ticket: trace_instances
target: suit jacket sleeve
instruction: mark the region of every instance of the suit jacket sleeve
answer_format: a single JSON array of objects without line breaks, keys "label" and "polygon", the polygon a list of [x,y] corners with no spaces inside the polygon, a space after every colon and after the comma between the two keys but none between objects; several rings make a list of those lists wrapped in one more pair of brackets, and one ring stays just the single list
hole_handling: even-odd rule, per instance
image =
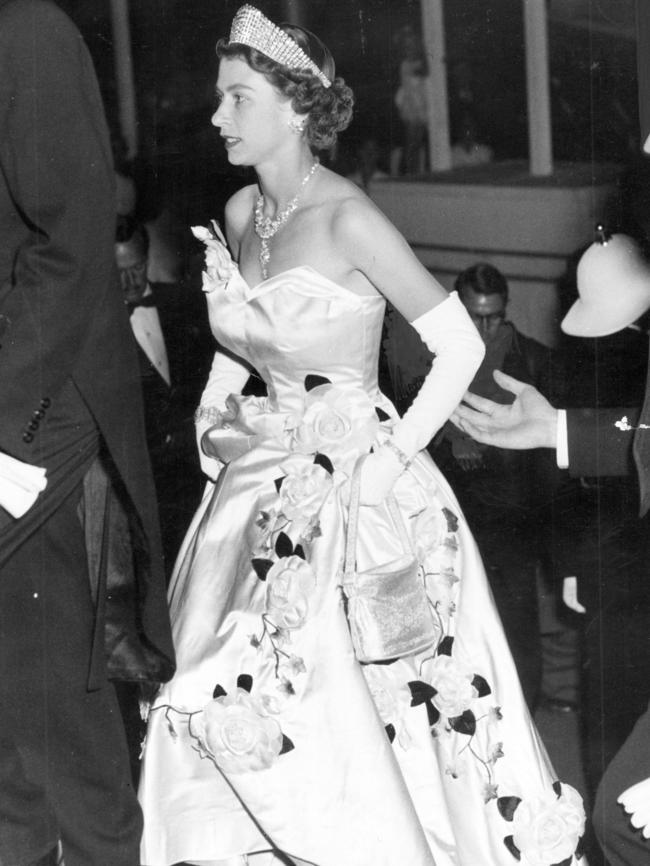
[{"label": "suit jacket sleeve", "polygon": [[572,476],[620,476],[635,473],[632,451],[634,432],[640,414],[639,409],[617,408],[619,409],[575,409],[567,410],[567,418],[569,457],[569,471]]},{"label": "suit jacket sleeve", "polygon": [[6,423],[0,444],[11,452],[18,425],[28,418],[40,398],[58,393],[88,341],[89,323],[98,313],[102,298],[92,298],[98,259],[112,263],[114,222],[113,172],[101,102],[90,58],[76,27],[52,3],[28,2],[3,6],[0,30],[0,198],[4,251],[0,251],[0,308],[5,328],[0,355],[0,405]]}]

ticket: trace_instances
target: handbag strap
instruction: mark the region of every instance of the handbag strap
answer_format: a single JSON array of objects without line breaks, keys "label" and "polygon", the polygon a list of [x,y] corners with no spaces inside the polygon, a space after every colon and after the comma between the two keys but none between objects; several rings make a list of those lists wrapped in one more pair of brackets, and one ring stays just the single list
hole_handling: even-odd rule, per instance
[{"label": "handbag strap", "polygon": [[[363,455],[356,461],[351,480],[351,489],[345,545],[344,574],[350,574],[354,572],[355,568],[360,502],[360,483],[362,466],[367,455]],[[386,497],[386,504],[390,515],[399,536],[404,552],[413,554],[413,547],[396,499],[392,492]]]}]

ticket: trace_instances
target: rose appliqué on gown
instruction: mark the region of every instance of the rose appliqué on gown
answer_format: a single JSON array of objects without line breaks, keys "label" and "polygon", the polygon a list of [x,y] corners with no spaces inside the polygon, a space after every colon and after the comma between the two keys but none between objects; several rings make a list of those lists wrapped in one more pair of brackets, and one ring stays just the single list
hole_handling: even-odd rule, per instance
[{"label": "rose appliqu\u00e9 on gown", "polygon": [[[310,638],[320,626],[319,592],[330,584],[334,591],[341,564],[327,552],[341,549],[328,536],[333,525],[338,533],[349,495],[348,484],[356,459],[390,436],[392,421],[355,382],[356,364],[366,361],[352,351],[343,363],[351,384],[330,380],[326,357],[310,368],[311,348],[300,346],[300,378],[293,382],[284,357],[278,361],[292,389],[291,397],[272,411],[266,398],[229,397],[214,434],[228,449],[225,474],[237,475],[240,457],[245,486],[250,484],[256,467],[247,471],[246,455],[259,449],[264,471],[255,503],[240,527],[251,548],[240,554],[232,572],[239,596],[234,610],[226,609],[230,630],[218,636],[229,643],[226,656],[215,655],[223,683],[237,677],[237,687],[216,685],[211,700],[188,710],[162,704],[153,709],[165,713],[169,738],[180,740],[175,714],[187,719],[188,744],[222,773],[233,774],[259,808],[256,790],[263,791],[267,769],[292,779],[315,748],[301,725],[303,708],[319,706],[321,717],[328,717],[312,692],[323,662]],[[429,773],[438,774],[445,797],[476,798],[469,817],[451,815],[451,821],[468,830],[475,821],[487,826],[502,853],[494,862],[518,861],[524,866],[566,866],[579,855],[585,820],[581,798],[571,786],[555,782],[532,745],[529,749],[535,782],[530,788],[514,766],[513,732],[529,734],[523,705],[508,691],[509,657],[502,677],[498,656],[483,650],[489,629],[483,630],[484,610],[469,622],[480,642],[469,645],[458,637],[461,589],[475,590],[484,578],[474,550],[467,551],[467,530],[453,498],[443,489],[427,456],[418,457],[396,485],[395,494],[409,528],[432,613],[439,626],[440,639],[433,648],[415,658],[361,667],[367,688],[367,714],[374,709],[386,732],[386,750],[421,750],[404,761],[412,767],[423,758]],[[231,351],[238,346],[240,313],[253,325],[259,308],[264,323],[294,298],[314,297],[325,311],[320,327],[342,328],[338,315],[359,323],[357,300],[306,269],[297,293],[290,293],[301,278],[298,268],[265,282],[260,291],[239,291],[241,276],[217,224],[192,231],[207,247],[203,286],[216,313],[234,311]],[[331,754],[341,761],[351,759],[340,740]],[[364,298],[364,314],[379,319],[380,309]],[[395,761],[381,770],[385,781],[394,770]],[[228,504],[218,513],[228,527]],[[372,741],[373,761],[383,751]],[[324,699],[336,705],[336,689]],[[274,342],[261,343],[272,356]],[[357,741],[356,752],[363,751],[363,737]],[[335,675],[349,676],[341,665]],[[245,670],[236,663],[245,656]],[[423,775],[415,784],[429,784]],[[220,555],[215,543],[210,555]],[[267,458],[278,455],[277,466]]]},{"label": "rose appliqu\u00e9 on gown", "polygon": [[202,275],[202,287],[204,292],[208,293],[220,288],[225,288],[233,275],[238,269],[228,250],[226,239],[217,222],[212,219],[210,227],[195,226],[191,228],[192,233],[196,238],[204,243],[206,248],[205,257],[205,268]]},{"label": "rose appliqu\u00e9 on gown", "polygon": [[279,756],[293,748],[291,741],[283,734],[277,721],[269,716],[261,702],[250,694],[252,678],[245,676],[239,676],[237,689],[229,695],[218,685],[215,690],[215,697],[190,724],[190,732],[198,743],[197,749],[202,756],[210,759],[223,771],[235,774],[243,772],[262,770],[272,766]]}]

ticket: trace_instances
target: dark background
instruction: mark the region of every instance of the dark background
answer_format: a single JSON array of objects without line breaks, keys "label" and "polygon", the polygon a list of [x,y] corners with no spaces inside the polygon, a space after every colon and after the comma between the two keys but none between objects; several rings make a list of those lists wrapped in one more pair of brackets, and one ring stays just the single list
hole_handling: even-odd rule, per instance
[{"label": "dark background", "polygon": [[[596,4],[565,1],[550,5],[549,36],[555,159],[561,160],[594,160],[621,161],[634,151],[638,138],[634,41],[630,35],[630,1],[602,0]],[[136,0],[130,3],[141,151],[165,146],[166,126],[195,114],[208,127],[216,74],[214,46],[220,36],[227,35],[231,18],[243,0]],[[460,87],[469,85],[481,140],[492,147],[497,159],[527,158],[525,75],[521,0],[447,0],[444,7],[452,126]],[[357,96],[356,117],[344,140],[344,150],[353,150],[357,140],[373,134],[386,149],[399,142],[401,130],[394,102],[398,62],[396,34],[407,23],[420,30],[419,0],[305,0],[303,7],[307,26],[323,38],[334,54],[338,69]],[[58,0],[80,28],[92,52],[112,122],[116,116],[109,0]],[[258,0],[256,5],[276,21],[283,17],[283,4],[273,0]],[[590,13],[587,23],[579,15],[581,5]],[[577,8],[573,23],[565,11],[572,6]]]}]

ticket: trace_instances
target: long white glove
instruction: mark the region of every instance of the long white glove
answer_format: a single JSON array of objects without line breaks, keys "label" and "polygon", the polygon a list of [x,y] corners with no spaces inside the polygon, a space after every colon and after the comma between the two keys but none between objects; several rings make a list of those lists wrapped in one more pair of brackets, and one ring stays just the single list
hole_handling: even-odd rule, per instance
[{"label": "long white glove", "polygon": [[443,425],[460,402],[484,357],[485,347],[461,300],[454,291],[449,297],[411,323],[427,346],[435,355],[431,370],[426,377],[415,399],[402,419],[395,424],[391,440],[378,448],[364,462],[361,477],[360,502],[364,505],[376,505],[383,501],[404,469],[417,453],[427,445],[439,428]]},{"label": "long white glove", "polygon": [[195,417],[196,438],[199,451],[201,469],[211,480],[215,480],[222,466],[221,461],[204,451],[202,440],[204,433],[218,421],[218,413],[224,410],[227,397],[231,394],[240,394],[250,375],[250,369],[242,362],[218,350],[214,357],[207,383],[201,397],[200,404]]},{"label": "long white glove", "polygon": [[618,797],[617,802],[623,805],[625,812],[631,815],[630,822],[633,827],[637,829],[641,829],[643,837],[650,840],[650,778],[646,779],[633,785],[627,789]]}]

